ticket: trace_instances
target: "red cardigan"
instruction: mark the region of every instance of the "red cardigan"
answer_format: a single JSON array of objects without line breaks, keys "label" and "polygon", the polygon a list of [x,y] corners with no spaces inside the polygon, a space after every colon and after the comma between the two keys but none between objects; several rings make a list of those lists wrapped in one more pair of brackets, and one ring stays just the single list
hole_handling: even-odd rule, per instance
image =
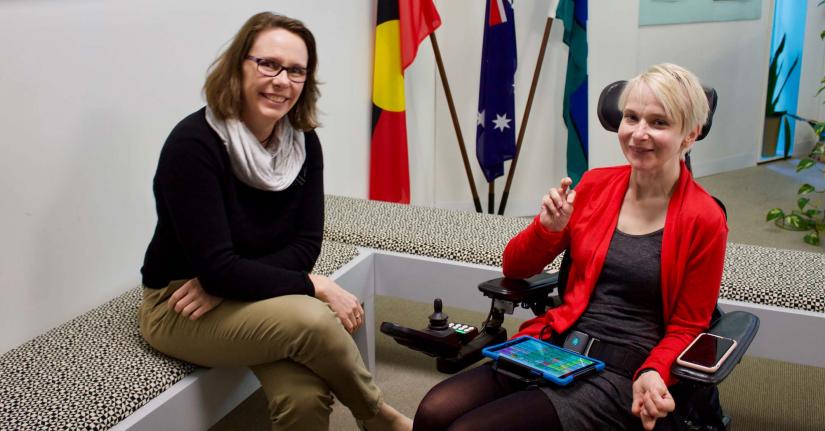
[{"label": "red cardigan", "polygon": [[[723,211],[709,194],[697,183],[682,162],[680,176],[668,205],[661,252],[661,281],[665,334],[639,369],[654,368],[668,385],[676,382],[669,369],[676,358],[695,336],[707,328],[719,294],[728,229]],[[537,336],[546,324],[556,333],[562,333],[571,327],[587,308],[591,294],[600,275],[628,185],[631,171],[629,166],[616,167],[593,169],[587,172],[576,187],[576,197],[573,214],[566,228],[560,232],[550,232],[542,226],[537,215],[532,223],[509,242],[503,254],[503,271],[506,277],[526,278],[539,272],[560,253],[569,248],[573,258],[562,305],[522,324],[516,336],[527,335]]]}]

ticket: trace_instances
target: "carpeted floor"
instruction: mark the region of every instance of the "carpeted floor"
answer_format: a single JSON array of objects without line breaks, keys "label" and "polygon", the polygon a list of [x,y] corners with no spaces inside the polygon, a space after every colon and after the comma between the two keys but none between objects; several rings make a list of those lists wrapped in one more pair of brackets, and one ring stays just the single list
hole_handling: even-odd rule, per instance
[{"label": "carpeted floor", "polygon": [[[779,207],[788,212],[797,208],[797,190],[804,183],[813,184],[817,190],[825,190],[825,177],[819,169],[809,169],[800,174],[795,174],[795,162],[787,161],[778,161],[772,163],[716,175],[699,178],[698,182],[709,192],[724,202],[728,210],[729,241],[733,242],[815,252],[825,252],[824,246],[811,246],[802,241],[803,233],[783,231],[770,222],[765,222],[766,213],[772,208]],[[821,210],[823,198],[821,194],[809,195],[813,203],[818,201]]]},{"label": "carpeted floor", "polygon": [[[746,357],[733,373],[720,387],[723,408],[733,419],[731,430],[825,430],[825,409],[822,402],[825,397],[825,369],[756,358]],[[813,184],[819,189],[825,188],[825,178],[813,171],[803,180],[793,174],[793,166],[789,161],[770,164],[698,179],[706,189],[725,202],[729,213],[730,241],[751,244],[818,252],[825,252],[822,246],[816,247],[802,243],[801,234],[783,231],[764,221],[766,212],[772,207],[793,208],[796,202],[795,192],[804,181]],[[386,400],[402,412],[412,417],[419,401],[432,386],[447,376],[436,372],[433,359],[401,347],[376,331],[376,381],[385,393]],[[211,429],[216,431],[243,430],[269,430],[264,395],[259,390]],[[376,298],[376,324],[388,319],[410,327],[424,327],[432,305],[380,296]],[[331,430],[357,430],[355,423],[346,407],[336,402],[331,419]],[[445,310],[453,321],[480,324],[484,316],[480,313],[457,309],[445,303]],[[518,322],[511,318],[504,323],[511,334]]]}]

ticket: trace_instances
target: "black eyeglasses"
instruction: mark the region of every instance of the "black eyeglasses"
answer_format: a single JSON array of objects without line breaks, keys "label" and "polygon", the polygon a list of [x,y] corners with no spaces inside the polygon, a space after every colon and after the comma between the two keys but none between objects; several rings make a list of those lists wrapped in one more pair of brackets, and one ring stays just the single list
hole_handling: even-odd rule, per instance
[{"label": "black eyeglasses", "polygon": [[277,76],[285,70],[289,80],[295,83],[303,83],[307,80],[308,71],[306,68],[297,66],[286,67],[270,59],[260,58],[251,55],[247,55],[246,59],[253,61],[257,64],[257,69],[262,75],[273,78]]}]

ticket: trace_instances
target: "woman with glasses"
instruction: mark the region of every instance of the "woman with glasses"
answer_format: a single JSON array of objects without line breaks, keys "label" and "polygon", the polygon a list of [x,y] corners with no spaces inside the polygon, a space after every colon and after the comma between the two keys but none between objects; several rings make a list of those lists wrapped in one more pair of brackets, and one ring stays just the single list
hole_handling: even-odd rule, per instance
[{"label": "woman with glasses", "polygon": [[317,55],[314,36],[300,21],[271,13],[260,13],[250,18],[211,67],[203,89],[208,105],[185,118],[172,130],[163,147],[154,181],[158,222],[142,268],[144,291],[140,314],[140,331],[149,344],[165,354],[202,366],[249,366],[259,379],[267,397],[273,430],[327,430],[334,395],[372,430],[409,430],[412,422],[384,402],[349,333],[362,326],[364,312],[356,298],[327,277],[310,273],[320,252],[323,229],[323,165],[321,147],[316,133]]}]

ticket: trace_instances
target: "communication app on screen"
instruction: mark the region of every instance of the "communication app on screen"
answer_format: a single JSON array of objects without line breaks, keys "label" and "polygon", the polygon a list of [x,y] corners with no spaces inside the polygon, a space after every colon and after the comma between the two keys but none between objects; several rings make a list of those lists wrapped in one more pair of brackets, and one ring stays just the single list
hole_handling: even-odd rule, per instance
[{"label": "communication app on screen", "polygon": [[517,343],[503,348],[498,352],[503,356],[513,361],[539,368],[552,375],[558,378],[563,378],[583,368],[594,364],[594,362],[553,347],[546,346],[539,342],[530,340],[525,342]]}]

